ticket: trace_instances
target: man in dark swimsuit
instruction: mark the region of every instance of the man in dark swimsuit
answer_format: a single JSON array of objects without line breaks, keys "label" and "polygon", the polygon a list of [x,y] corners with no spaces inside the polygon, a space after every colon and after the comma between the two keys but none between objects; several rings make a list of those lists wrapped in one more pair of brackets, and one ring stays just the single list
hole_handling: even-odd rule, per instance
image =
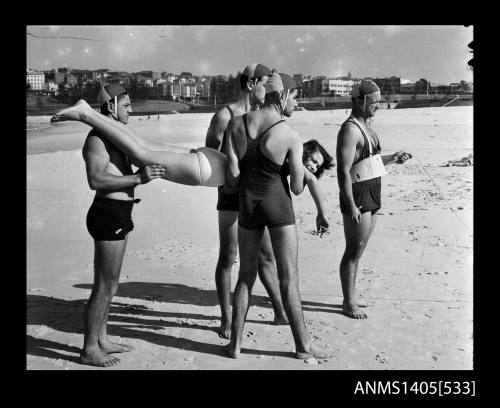
[{"label": "man in dark swimsuit", "polygon": [[[120,272],[129,233],[134,227],[131,215],[133,205],[140,200],[134,200],[134,188],[140,184],[145,184],[156,178],[160,178],[165,172],[164,168],[156,165],[146,166],[133,173],[128,158],[92,128],[86,139],[83,150],[88,182],[91,189],[97,192],[87,215],[87,228],[94,241],[95,250],[94,257],[94,282],[91,295],[85,309],[85,324],[84,343],[81,355],[81,363],[105,367],[117,365],[120,360],[110,354],[130,351],[134,348],[128,344],[110,342],[107,335],[107,322],[110,303],[118,288]],[[113,84],[101,89],[98,98],[102,113],[127,125],[131,106],[130,99],[124,88]]]},{"label": "man in dark swimsuit", "polygon": [[[241,350],[241,340],[252,288],[257,274],[257,258],[266,226],[274,249],[282,299],[290,324],[296,347],[296,358],[304,359],[310,357],[325,358],[330,355],[312,342],[305,327],[298,286],[298,269],[297,264],[298,240],[290,189],[298,196],[304,189],[304,167],[302,161],[303,147],[300,135],[286,124],[282,119],[283,115],[290,117],[295,108],[297,91],[295,82],[289,75],[274,73],[266,84],[266,103],[262,108],[239,117],[234,118],[227,131],[226,145],[227,159],[226,180],[232,186],[239,184],[239,200],[238,239],[240,258],[239,276],[234,295],[231,340],[225,349],[229,356],[237,359]],[[290,173],[290,188],[287,178]]]},{"label": "man in dark swimsuit", "polygon": [[[221,324],[218,336],[229,339],[231,322],[231,306],[230,302],[231,282],[231,270],[236,258],[238,243],[237,235],[238,205],[238,187],[231,187],[226,184],[218,188],[218,200],[217,204],[220,248],[218,260],[215,272],[215,279],[221,312]],[[238,99],[234,102],[224,107],[213,116],[206,137],[205,146],[216,149],[225,153],[225,132],[230,121],[234,118],[254,110],[258,109],[258,105],[264,103],[265,91],[265,85],[271,72],[269,68],[261,64],[254,63],[246,66],[240,77],[241,90]],[[258,258],[258,274],[270,298],[275,313],[274,324],[287,324],[288,322],[279,291],[277,276],[274,265],[274,257],[268,232],[266,231]]]},{"label": "man in dark swimsuit", "polygon": [[[374,229],[377,217],[377,213],[381,207],[381,183],[380,176],[357,182],[351,177],[351,168],[360,161],[380,153],[381,148],[377,135],[369,123],[377,111],[381,97],[380,90],[373,81],[364,80],[359,84],[354,85],[352,93],[352,111],[350,116],[343,124],[338,134],[336,151],[337,155],[337,175],[340,192],[340,206],[343,219],[346,248],[340,264],[340,275],[344,299],[343,304],[343,311],[348,317],[359,319],[367,318],[366,314],[359,309],[360,305],[355,296],[355,284],[359,260]],[[402,164],[411,157],[411,154],[399,151],[391,155],[381,155],[383,165],[394,163]]]}]

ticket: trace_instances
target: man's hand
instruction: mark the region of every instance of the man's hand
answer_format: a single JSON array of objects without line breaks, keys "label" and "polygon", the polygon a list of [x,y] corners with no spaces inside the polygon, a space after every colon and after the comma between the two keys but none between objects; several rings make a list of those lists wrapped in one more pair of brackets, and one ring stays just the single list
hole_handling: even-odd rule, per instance
[{"label": "man's hand", "polygon": [[412,156],[411,153],[400,151],[399,151],[393,154],[393,161],[398,164],[402,164],[409,159],[413,157]]},{"label": "man's hand", "polygon": [[352,208],[348,208],[347,214],[349,218],[353,221],[357,223],[359,223],[361,219],[361,214],[360,210],[356,207],[355,206]]},{"label": "man's hand", "polygon": [[157,178],[161,178],[166,172],[166,168],[162,166],[158,165],[148,165],[138,169],[135,174],[139,175],[140,184],[146,184],[152,180]]},{"label": "man's hand", "polygon": [[318,213],[317,217],[316,218],[316,223],[317,231],[319,234],[321,238],[323,234],[328,233],[329,224],[327,218],[322,214]]}]

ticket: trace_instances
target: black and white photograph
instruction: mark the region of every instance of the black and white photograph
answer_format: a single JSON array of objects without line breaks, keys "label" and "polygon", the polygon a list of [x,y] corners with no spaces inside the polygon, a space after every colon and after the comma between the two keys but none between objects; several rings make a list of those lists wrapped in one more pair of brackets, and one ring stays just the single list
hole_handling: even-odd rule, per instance
[{"label": "black and white photograph", "polygon": [[[474,26],[463,25],[26,25],[26,370],[260,370],[365,371],[431,370],[469,371],[474,369],[473,179],[474,157],[473,122],[474,87],[473,56]],[[464,382],[462,394],[472,385]]]}]

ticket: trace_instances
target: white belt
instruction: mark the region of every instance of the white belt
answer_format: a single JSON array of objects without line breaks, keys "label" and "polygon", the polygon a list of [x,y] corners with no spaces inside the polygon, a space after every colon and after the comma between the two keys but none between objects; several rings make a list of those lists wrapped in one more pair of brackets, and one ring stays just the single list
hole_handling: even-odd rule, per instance
[{"label": "white belt", "polygon": [[375,178],[380,177],[387,174],[382,158],[380,154],[376,154],[374,155],[362,160],[354,165],[351,169],[350,172],[352,183],[355,183]]}]

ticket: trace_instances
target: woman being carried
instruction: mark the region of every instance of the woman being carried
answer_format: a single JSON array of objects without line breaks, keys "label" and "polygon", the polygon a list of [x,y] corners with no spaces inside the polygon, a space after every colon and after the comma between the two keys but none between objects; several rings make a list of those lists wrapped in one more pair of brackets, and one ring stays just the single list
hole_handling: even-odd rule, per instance
[{"label": "woman being carried", "polygon": [[[51,122],[72,121],[79,121],[94,128],[127,156],[136,167],[156,164],[165,167],[167,170],[162,179],[185,185],[216,187],[225,184],[225,165],[226,155],[212,148],[203,147],[192,149],[164,144],[155,144],[148,142],[126,125],[102,114],[93,109],[83,98],[68,108],[62,109],[51,118]],[[319,199],[318,194],[314,194],[317,187],[317,180],[324,171],[334,166],[333,159],[317,141],[311,140],[303,144],[305,145],[303,160],[304,166],[317,177],[308,177],[311,175],[305,172],[304,184],[307,184],[313,195],[314,200],[319,210]]]}]

